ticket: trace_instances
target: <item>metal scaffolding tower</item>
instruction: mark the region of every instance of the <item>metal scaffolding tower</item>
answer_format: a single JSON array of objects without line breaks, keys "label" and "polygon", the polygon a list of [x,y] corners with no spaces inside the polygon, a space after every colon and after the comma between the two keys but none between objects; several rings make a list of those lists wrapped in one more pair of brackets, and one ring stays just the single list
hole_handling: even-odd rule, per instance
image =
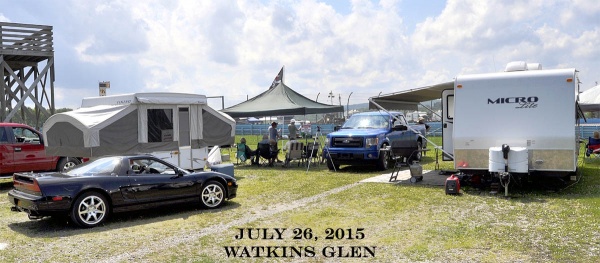
[{"label": "metal scaffolding tower", "polygon": [[[12,23],[0,22],[0,80],[0,122],[10,122],[18,113],[22,122],[27,122],[40,129],[42,116],[48,117],[55,113],[54,94],[54,82],[55,78],[54,67],[54,58],[52,26]],[[33,111],[27,107],[26,103],[33,106]]]}]

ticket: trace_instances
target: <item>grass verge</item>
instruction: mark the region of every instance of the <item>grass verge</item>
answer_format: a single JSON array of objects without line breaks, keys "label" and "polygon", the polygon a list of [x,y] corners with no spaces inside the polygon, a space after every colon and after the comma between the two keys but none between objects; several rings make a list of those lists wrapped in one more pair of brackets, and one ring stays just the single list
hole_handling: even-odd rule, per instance
[{"label": "grass verge", "polygon": [[[411,184],[356,183],[363,179],[382,174],[365,168],[343,167],[339,172],[331,172],[324,165],[302,168],[236,166],[235,170],[240,186],[237,198],[219,210],[201,210],[194,206],[173,207],[114,215],[105,226],[92,229],[80,229],[60,218],[29,221],[24,213],[10,213],[8,201],[0,199],[0,225],[7,226],[0,229],[0,262],[46,261],[79,262],[92,260],[109,262],[190,262],[353,262],[366,261],[385,262],[596,262],[600,255],[600,161],[586,161],[582,159],[580,172],[583,176],[578,183],[560,191],[549,192],[537,189],[512,193],[510,198],[468,188],[459,196],[446,196],[442,188]],[[224,249],[228,246],[251,249],[255,247],[280,247],[277,257],[240,258],[228,257]],[[286,228],[281,239],[239,240],[235,238],[241,228]],[[430,151],[423,161],[424,169],[433,169],[435,159]],[[5,196],[10,186],[10,179],[0,179],[0,194]],[[352,252],[357,247],[365,258],[340,258]],[[300,258],[291,252],[292,248],[302,247]],[[451,169],[451,162],[441,162],[442,169]],[[294,257],[283,257],[283,247],[288,247],[287,254]],[[327,239],[328,229],[333,229],[332,239]],[[374,257],[364,248],[373,248]]]}]

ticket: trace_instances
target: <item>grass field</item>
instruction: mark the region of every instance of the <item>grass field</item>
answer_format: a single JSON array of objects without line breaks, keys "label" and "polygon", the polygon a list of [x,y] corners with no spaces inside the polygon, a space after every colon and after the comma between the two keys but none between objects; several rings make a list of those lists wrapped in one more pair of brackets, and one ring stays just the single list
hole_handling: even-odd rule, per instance
[{"label": "grass field", "polygon": [[[286,168],[243,165],[234,168],[240,186],[237,197],[218,210],[207,210],[184,206],[114,215],[104,226],[92,229],[79,229],[63,219],[28,220],[26,214],[10,212],[6,199],[0,201],[0,262],[81,262],[85,261],[122,262],[373,262],[597,262],[600,257],[600,160],[585,161],[581,158],[581,178],[577,183],[557,191],[548,191],[543,188],[519,189],[507,196],[490,194],[485,190],[463,188],[463,193],[457,196],[445,195],[443,188],[413,184],[358,183],[363,179],[382,174],[366,168],[342,166],[338,172],[329,171],[325,165]],[[273,228],[284,229],[281,239],[235,239],[241,228],[259,228],[268,230],[266,237],[277,236]],[[10,180],[0,180],[0,195],[5,196],[11,186]],[[429,152],[423,161],[424,169],[433,169],[434,157]],[[225,246],[236,250],[241,258],[228,257]],[[442,162],[442,169],[451,169],[451,162]]]}]

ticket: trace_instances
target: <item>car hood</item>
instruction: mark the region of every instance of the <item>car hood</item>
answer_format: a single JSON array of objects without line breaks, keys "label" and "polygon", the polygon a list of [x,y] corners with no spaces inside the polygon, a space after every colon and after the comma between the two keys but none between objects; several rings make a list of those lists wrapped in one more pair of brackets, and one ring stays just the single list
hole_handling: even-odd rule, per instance
[{"label": "car hood", "polygon": [[331,137],[346,136],[350,137],[353,136],[376,136],[383,133],[387,133],[388,129],[341,129],[333,133],[330,133]]}]

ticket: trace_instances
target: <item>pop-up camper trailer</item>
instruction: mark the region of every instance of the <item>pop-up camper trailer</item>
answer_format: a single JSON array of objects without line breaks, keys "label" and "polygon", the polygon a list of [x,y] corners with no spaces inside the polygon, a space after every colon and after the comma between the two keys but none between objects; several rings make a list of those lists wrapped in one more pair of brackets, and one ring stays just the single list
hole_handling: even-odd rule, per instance
[{"label": "pop-up camper trailer", "polygon": [[371,98],[372,104],[387,103],[387,108],[394,108],[393,101],[397,101],[403,104],[418,102],[409,99],[417,97],[422,101],[437,99],[430,94],[434,90],[442,100],[442,119],[444,160],[453,160],[455,169],[467,175],[482,175],[494,177],[504,186],[506,192],[511,179],[521,179],[530,176],[550,176],[563,178],[576,173],[579,144],[576,130],[578,111],[577,98],[579,83],[576,69],[564,69],[542,70],[540,64],[528,64],[524,62],[513,62],[508,64],[505,72],[485,74],[464,75],[456,77],[454,81],[425,88]]},{"label": "pop-up camper trailer", "polygon": [[93,157],[111,155],[150,153],[187,169],[199,169],[204,168],[208,153],[208,146],[234,144],[235,122],[232,118],[209,107],[205,95],[173,93],[136,93],[110,96],[84,98],[80,109],[51,116],[45,123],[43,129],[47,154],[65,156]]}]

